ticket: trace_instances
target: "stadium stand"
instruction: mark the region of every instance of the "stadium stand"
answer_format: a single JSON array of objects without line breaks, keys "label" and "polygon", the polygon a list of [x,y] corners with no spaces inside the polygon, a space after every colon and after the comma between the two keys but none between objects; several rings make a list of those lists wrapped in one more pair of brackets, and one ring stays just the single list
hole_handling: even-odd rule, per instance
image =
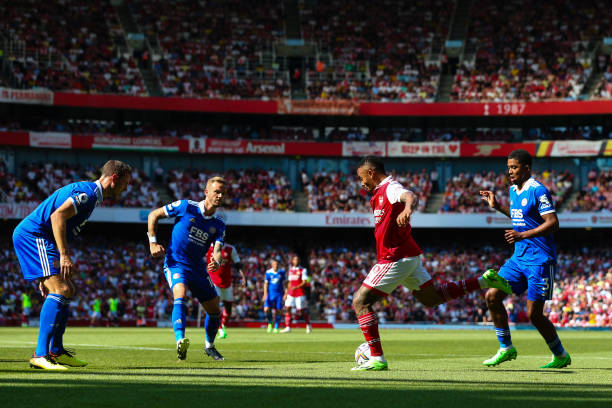
[{"label": "stadium stand", "polygon": [[604,2],[594,0],[577,3],[565,0],[558,0],[544,3],[530,0],[513,0],[502,5],[477,0],[473,4],[467,47],[473,51],[474,59],[465,59],[457,72],[451,94],[452,100],[465,101],[499,101],[516,100],[533,101],[557,99],[562,100],[577,100],[591,72],[595,41],[610,35],[609,15]]},{"label": "stadium stand", "polygon": [[124,33],[116,13],[108,0],[75,2],[55,0],[49,1],[26,0],[18,2],[3,2],[0,6],[0,35],[8,40],[9,47],[3,52],[12,65],[12,74],[15,79],[15,86],[19,88],[29,88],[38,87],[61,91],[91,93],[111,93],[135,95],[147,95],[137,63],[120,51],[125,47]]},{"label": "stadium stand", "polygon": [[160,79],[165,96],[174,96],[241,99],[246,98],[266,99],[289,95],[289,79],[280,72],[265,72],[261,59],[261,51],[283,36],[283,3],[268,0],[255,2],[225,1],[207,1],[205,9],[199,1],[185,1],[169,3],[161,0],[149,1],[138,0],[130,4],[135,17],[160,57],[152,60]]}]

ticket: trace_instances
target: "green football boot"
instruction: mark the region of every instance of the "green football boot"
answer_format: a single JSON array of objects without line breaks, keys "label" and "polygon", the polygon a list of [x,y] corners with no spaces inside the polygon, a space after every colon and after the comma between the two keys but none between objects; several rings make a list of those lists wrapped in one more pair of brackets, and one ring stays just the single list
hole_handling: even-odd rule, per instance
[{"label": "green football boot", "polygon": [[88,363],[75,357],[75,352],[71,349],[64,349],[60,354],[56,354],[50,353],[56,363],[66,366],[73,367],[85,367]]},{"label": "green football boot", "polygon": [[227,338],[227,332],[225,328],[224,327],[220,327],[218,331],[218,338],[223,339]]},{"label": "green football boot", "polygon": [[491,367],[496,366],[504,362],[516,359],[518,354],[516,348],[512,346],[512,348],[505,350],[499,349],[495,355],[489,359],[485,360],[482,364],[486,366]]},{"label": "green football boot", "polygon": [[512,294],[512,289],[506,279],[498,275],[497,271],[493,269],[487,269],[482,276],[489,288],[495,288],[500,290],[508,294]]},{"label": "green football boot", "polygon": [[382,361],[374,360],[370,359],[362,364],[352,368],[351,370],[354,371],[381,371],[388,370],[388,365],[387,361]]},{"label": "green football boot", "polygon": [[190,345],[190,342],[188,338],[184,338],[177,341],[176,349],[177,355],[178,360],[182,361],[186,359],[187,352]]},{"label": "green football boot", "polygon": [[267,330],[266,331],[267,333],[271,333],[273,329],[273,326],[270,322],[267,326]]},{"label": "green football boot", "polygon": [[568,366],[571,365],[571,358],[569,354],[564,355],[566,356],[561,356],[561,357],[553,355],[552,361],[545,365],[540,367],[541,368],[546,368],[544,369],[553,368],[563,368]]}]

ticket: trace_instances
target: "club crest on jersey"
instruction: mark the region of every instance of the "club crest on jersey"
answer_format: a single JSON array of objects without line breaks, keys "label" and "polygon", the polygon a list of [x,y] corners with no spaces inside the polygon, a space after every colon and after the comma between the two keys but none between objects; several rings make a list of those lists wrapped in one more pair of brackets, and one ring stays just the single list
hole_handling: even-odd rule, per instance
[{"label": "club crest on jersey", "polygon": [[216,232],[216,228],[213,226],[209,228],[209,230],[210,234],[214,234]]},{"label": "club crest on jersey", "polygon": [[83,204],[87,203],[89,197],[88,196],[86,193],[80,193],[76,198],[77,203],[79,204]]},{"label": "club crest on jersey", "polygon": [[191,217],[193,218],[190,218],[190,223],[191,223],[195,222],[195,218]]},{"label": "club crest on jersey", "polygon": [[521,202],[522,207],[523,206],[526,206],[527,204],[527,199],[525,198],[523,198]]},{"label": "club crest on jersey", "polygon": [[181,277],[179,273],[174,273],[176,274],[173,274],[172,278],[175,279],[179,279]]},{"label": "club crest on jersey", "polygon": [[540,201],[542,205],[541,206],[542,208],[546,208],[551,207],[551,204],[546,195],[543,195],[539,197],[539,201]]},{"label": "club crest on jersey", "polygon": [[380,196],[379,197],[379,205],[382,205],[383,203],[383,201],[384,199],[382,195]]}]

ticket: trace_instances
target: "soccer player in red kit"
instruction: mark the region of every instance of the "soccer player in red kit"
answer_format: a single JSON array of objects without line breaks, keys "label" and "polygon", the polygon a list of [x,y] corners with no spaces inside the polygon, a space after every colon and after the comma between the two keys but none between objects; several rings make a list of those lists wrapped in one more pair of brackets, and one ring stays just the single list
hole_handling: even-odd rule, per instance
[{"label": "soccer player in red kit", "polygon": [[371,270],[354,296],[353,305],[363,334],[370,347],[371,358],[352,370],[388,370],[388,364],[384,356],[379,334],[377,317],[372,307],[376,302],[389,295],[399,284],[412,290],[413,295],[425,306],[432,307],[463,296],[471,292],[486,288],[493,287],[511,294],[511,289],[506,280],[497,275],[495,270],[489,269],[481,277],[466,279],[459,282],[444,281],[436,285],[421,264],[421,250],[411,235],[410,217],[418,205],[418,197],[391,177],[386,177],[384,165],[378,157],[368,156],[361,161],[357,170],[363,188],[373,193],[370,202],[374,215],[377,263]]},{"label": "soccer player in red kit", "polygon": [[[245,276],[241,268],[241,262],[235,247],[229,244],[225,243],[222,249],[222,255],[221,266],[215,271],[209,273],[211,279],[216,288],[223,306],[219,329],[219,338],[223,339],[227,337],[226,324],[229,320],[231,316],[232,306],[234,301],[233,290],[233,282],[232,267],[237,269],[241,277],[242,285],[245,286],[246,282]],[[213,253],[213,248],[212,244],[207,254],[207,263],[209,263]]]},{"label": "soccer player in red kit", "polygon": [[285,327],[280,333],[286,333],[291,332],[292,308],[296,308],[296,314],[298,318],[302,316],[306,324],[306,333],[311,333],[312,329],[310,322],[309,315],[308,305],[305,292],[305,287],[309,280],[306,269],[298,264],[300,260],[298,256],[294,255],[291,261],[291,265],[288,270],[287,276],[288,286],[285,295]]}]

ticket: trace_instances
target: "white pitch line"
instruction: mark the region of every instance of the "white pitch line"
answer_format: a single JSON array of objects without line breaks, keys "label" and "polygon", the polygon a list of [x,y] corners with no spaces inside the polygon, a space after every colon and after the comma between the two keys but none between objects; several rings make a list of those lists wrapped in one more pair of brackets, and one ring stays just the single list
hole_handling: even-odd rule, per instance
[{"label": "white pitch line", "polygon": [[[145,347],[133,346],[111,345],[93,344],[88,343],[84,344],[70,344],[70,346],[83,347],[89,347],[105,349],[140,350],[149,351],[174,351],[174,348]],[[441,357],[468,358],[485,357],[489,355],[475,354],[444,354],[422,353],[390,353],[389,356],[426,357]],[[8,341],[0,342],[0,346],[15,348],[31,348],[31,345],[37,344],[36,342],[14,341]],[[300,352],[300,354],[333,355],[349,355],[352,353],[344,352],[320,351],[310,351],[306,352]],[[239,350],[243,352],[256,353],[289,354],[295,354],[295,352],[270,350]],[[549,358],[551,355],[521,355],[520,358],[525,359],[536,359]],[[605,360],[612,360],[612,357],[607,357],[589,356],[588,359]]]}]

